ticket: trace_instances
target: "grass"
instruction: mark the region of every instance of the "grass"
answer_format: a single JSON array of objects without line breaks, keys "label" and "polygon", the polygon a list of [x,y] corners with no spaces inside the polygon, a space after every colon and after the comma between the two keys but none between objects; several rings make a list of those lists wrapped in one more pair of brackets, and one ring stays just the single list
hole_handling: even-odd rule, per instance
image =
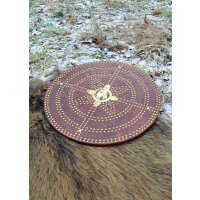
[{"label": "grass", "polygon": [[161,8],[157,8],[153,11],[155,11],[166,17],[171,19],[172,17],[172,12],[164,8],[160,7]]},{"label": "grass", "polygon": [[63,11],[61,10],[59,11],[55,11],[53,14],[53,18],[57,18],[64,17]]},{"label": "grass", "polygon": [[[107,39],[106,38],[106,34],[107,34],[111,33],[110,29],[106,29],[102,30],[99,26],[97,22],[94,20],[93,20],[90,31],[86,31],[82,32],[79,33],[79,40],[87,41],[88,39],[93,40],[91,41],[97,45],[97,47],[104,49],[102,48],[106,48],[110,50],[121,50],[125,49],[125,46],[124,46],[117,42],[117,41],[112,43],[108,43]],[[110,31],[107,31],[108,30]]]},{"label": "grass", "polygon": [[103,0],[103,4],[107,7],[105,8],[110,8],[125,9],[123,8],[130,10],[134,10],[133,3],[132,1],[115,0]]},{"label": "grass", "polygon": [[29,61],[31,65],[35,65],[34,66],[35,71],[39,73],[43,71],[45,68],[49,66],[52,60],[52,57],[50,55],[43,51],[39,51],[41,52],[30,53]]},{"label": "grass", "polygon": [[159,27],[151,22],[145,15],[144,21],[139,23],[139,22],[134,25],[133,27],[135,34],[135,42],[137,47],[137,51],[135,52],[135,56],[139,56],[143,58],[144,59],[156,53],[156,54],[160,56],[161,52],[167,53],[168,49],[170,46],[171,39],[170,36],[171,35],[169,30]]},{"label": "grass", "polygon": [[[75,39],[81,41],[78,49],[70,49],[68,52],[69,55],[74,54],[75,58],[93,57],[95,58],[101,54],[93,54],[92,51],[88,52],[83,49],[81,45],[90,45],[93,47],[98,47],[96,51],[103,52],[102,49],[106,48],[110,51],[117,51],[118,53],[123,50],[127,51],[129,45],[136,45],[136,51],[134,55],[144,59],[155,54],[160,55],[163,51],[165,56],[167,50],[169,46],[170,40],[168,32],[164,29],[159,27],[152,23],[139,22],[137,17],[135,19],[134,12],[136,16],[140,13],[139,17],[143,16],[146,14],[152,15],[152,8],[148,8],[149,0],[129,0],[125,1],[121,0],[98,0],[93,2],[89,5],[82,6],[83,2],[79,1],[65,0],[47,0],[30,0],[30,51],[30,66],[37,71],[41,71],[52,64],[56,60],[60,50],[66,49],[70,46],[72,38],[79,36]],[[171,12],[163,8],[161,3],[158,8],[154,8],[154,11],[161,13],[159,15],[162,20],[168,23],[171,18]],[[119,19],[123,22],[121,23],[115,22],[116,16],[124,12],[128,14]],[[84,25],[85,19],[90,20],[90,27],[88,30]],[[80,25],[80,29],[74,28],[74,23]],[[33,30],[34,31],[40,32],[32,36]],[[171,60],[170,54],[166,59]],[[104,22],[101,17],[102,17],[106,20]],[[38,49],[39,52],[33,53]],[[84,13],[89,16],[83,16]],[[115,11],[119,11],[116,15]],[[107,15],[106,18],[102,15]]]},{"label": "grass", "polygon": [[126,2],[125,2],[121,0],[104,0],[104,4],[109,7],[111,7],[111,6],[115,8],[121,7],[126,5]]},{"label": "grass", "polygon": [[89,28],[88,30],[79,32],[79,37],[78,35],[79,40],[86,40],[91,39],[92,41],[93,42],[97,44],[97,45],[101,45],[105,43],[106,42],[105,39],[105,35],[102,29],[101,29],[96,21],[97,20],[93,20],[90,26],[90,30]]}]

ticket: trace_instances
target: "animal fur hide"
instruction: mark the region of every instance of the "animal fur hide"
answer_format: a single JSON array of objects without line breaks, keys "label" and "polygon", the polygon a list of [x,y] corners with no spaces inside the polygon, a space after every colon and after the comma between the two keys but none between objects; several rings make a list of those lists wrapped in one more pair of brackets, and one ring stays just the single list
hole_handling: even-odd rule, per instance
[{"label": "animal fur hide", "polygon": [[136,139],[121,145],[106,147],[95,147],[79,144],[68,139],[56,132],[54,128],[49,123],[44,113],[43,105],[45,89],[47,88],[49,83],[34,79],[31,79],[30,84],[30,147],[29,151],[30,159],[30,200],[167,200],[171,199],[171,122],[161,117],[158,118],[152,127],[147,130],[146,132]]}]

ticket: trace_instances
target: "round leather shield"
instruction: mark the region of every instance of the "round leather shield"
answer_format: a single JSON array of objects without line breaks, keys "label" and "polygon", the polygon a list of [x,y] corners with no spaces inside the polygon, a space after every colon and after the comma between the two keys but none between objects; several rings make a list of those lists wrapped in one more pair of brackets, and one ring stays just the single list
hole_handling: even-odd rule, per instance
[{"label": "round leather shield", "polygon": [[48,119],[52,126],[60,133],[69,138],[78,142],[95,145],[107,145],[121,143],[134,138],[144,132],[149,127],[150,127],[157,117],[159,113],[161,105],[160,98],[160,94],[158,89],[151,77],[143,72],[141,69],[136,66],[118,62],[102,61],[103,62],[94,62],[75,66],[67,70],[56,78],[49,87],[45,96],[45,112]]}]

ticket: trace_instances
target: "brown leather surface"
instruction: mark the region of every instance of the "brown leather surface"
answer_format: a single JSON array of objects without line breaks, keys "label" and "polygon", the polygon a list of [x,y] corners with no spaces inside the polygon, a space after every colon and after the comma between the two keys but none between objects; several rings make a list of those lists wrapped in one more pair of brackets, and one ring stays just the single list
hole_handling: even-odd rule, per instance
[{"label": "brown leather surface", "polygon": [[[139,68],[134,65],[130,65],[118,62],[103,61],[101,62],[96,62],[79,65],[72,67],[56,78],[54,82],[49,87],[45,96],[45,112],[49,121],[56,130],[65,136],[73,140],[83,143],[97,145],[105,145],[121,143],[136,137],[145,131],[155,120],[160,110],[160,94],[158,89],[152,79]],[[88,94],[88,90],[97,90],[109,84],[110,86],[110,90],[113,96],[117,97],[118,100],[102,102],[99,106],[94,106],[94,100],[90,94]]]}]

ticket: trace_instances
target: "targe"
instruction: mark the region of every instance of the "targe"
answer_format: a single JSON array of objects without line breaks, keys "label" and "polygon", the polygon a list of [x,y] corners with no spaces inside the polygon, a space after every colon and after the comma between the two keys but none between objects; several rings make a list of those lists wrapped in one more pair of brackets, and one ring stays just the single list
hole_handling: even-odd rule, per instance
[{"label": "targe", "polygon": [[161,105],[160,94],[158,89],[152,78],[137,66],[118,62],[103,61],[101,62],[95,62],[74,66],[61,74],[53,81],[46,92],[44,105],[46,115],[50,123],[58,132],[67,137],[78,142],[95,145],[103,145],[118,144],[134,138],[143,133],[146,129],[150,127],[156,119],[159,113]]}]

